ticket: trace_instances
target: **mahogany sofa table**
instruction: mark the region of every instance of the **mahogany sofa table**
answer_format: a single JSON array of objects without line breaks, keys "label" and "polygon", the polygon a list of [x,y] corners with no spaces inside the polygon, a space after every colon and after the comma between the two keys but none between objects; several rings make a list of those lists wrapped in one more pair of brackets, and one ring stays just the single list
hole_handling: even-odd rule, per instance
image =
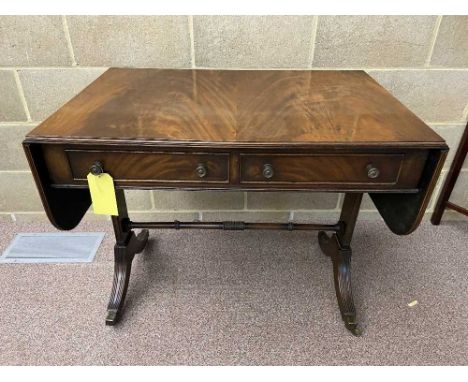
[{"label": "mahogany sofa table", "polygon": [[[318,239],[322,250],[332,260],[337,300],[346,327],[354,334],[359,334],[352,294],[350,269],[352,237],[363,193],[368,193],[388,227],[398,235],[410,234],[419,225],[440,172],[448,149],[444,140],[363,71],[211,70],[126,69],[111,68],[26,136],[23,145],[47,215],[54,226],[63,230],[74,229],[89,208],[91,200],[86,179],[87,174],[109,173],[113,177],[118,205],[118,216],[111,217],[115,233],[115,272],[106,321],[111,326],[121,317],[133,256],[144,249],[148,236],[147,228],[162,228],[319,230]],[[313,191],[345,193],[341,216],[336,224],[321,224],[222,222],[134,222],[128,218],[123,189],[241,190],[246,191]],[[144,228],[137,236],[132,229]]]}]

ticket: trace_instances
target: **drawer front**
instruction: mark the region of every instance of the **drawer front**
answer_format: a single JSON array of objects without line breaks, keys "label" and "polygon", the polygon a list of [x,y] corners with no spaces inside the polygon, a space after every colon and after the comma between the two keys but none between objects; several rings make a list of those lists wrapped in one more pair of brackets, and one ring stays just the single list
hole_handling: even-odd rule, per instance
[{"label": "drawer front", "polygon": [[270,154],[246,154],[241,156],[241,184],[284,184],[311,185],[315,184],[346,185],[357,185],[386,186],[397,185],[407,187],[416,187],[421,173],[425,158],[421,155],[393,154],[316,154],[312,155],[304,154]]},{"label": "drawer front", "polygon": [[91,166],[96,162],[102,162],[104,171],[110,174],[116,182],[124,183],[129,182],[153,182],[219,183],[229,183],[229,154],[223,153],[167,152],[136,152],[114,151],[70,150],[66,150],[73,180],[85,180],[87,175],[90,171]]}]

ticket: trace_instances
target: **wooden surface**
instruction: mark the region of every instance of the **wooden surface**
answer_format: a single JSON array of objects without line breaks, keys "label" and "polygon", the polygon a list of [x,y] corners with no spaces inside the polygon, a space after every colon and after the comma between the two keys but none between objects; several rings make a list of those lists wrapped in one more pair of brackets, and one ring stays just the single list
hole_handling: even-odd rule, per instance
[{"label": "wooden surface", "polygon": [[[73,144],[41,144],[42,157],[48,170],[48,179],[54,187],[86,187],[87,183],[86,177],[95,163],[101,163],[104,172],[110,173],[117,188],[140,188],[211,189],[238,189],[249,190],[262,189],[291,190],[300,189],[305,190],[397,192],[416,192],[422,172],[428,156],[428,150],[404,149],[389,150],[365,149],[335,152],[331,149],[315,150],[308,152],[304,150],[266,150],[261,147],[254,149],[231,150],[227,149],[219,150],[214,148],[210,150],[171,148],[164,150],[147,146],[111,145],[96,146]],[[374,178],[369,176],[369,166],[378,170],[378,175]],[[272,172],[271,177],[265,177],[264,168],[269,167]],[[205,173],[202,177],[197,172],[199,167],[204,167]]]},{"label": "wooden surface", "polygon": [[[369,193],[385,221],[395,233],[405,234],[413,231],[420,222],[443,164],[447,148],[443,140],[410,111],[363,71],[253,71],[137,69],[110,69],[30,133],[23,143],[45,208],[51,221],[59,228],[69,229],[78,223],[90,204],[85,176],[98,161],[113,178],[117,189],[129,188],[205,190],[281,191],[292,190]],[[369,176],[369,167],[378,170],[378,177]],[[202,178],[197,174],[200,166],[207,172]],[[265,167],[271,168],[272,176],[265,176]],[[74,206],[73,199],[81,201]]]},{"label": "wooden surface", "polygon": [[283,146],[329,144],[337,146],[352,144],[398,146],[411,145],[419,147],[443,147],[444,143],[442,139],[388,92],[363,71],[314,71],[192,70],[143,69],[110,69],[28,135],[28,141],[47,140],[93,142],[157,142],[161,144],[194,144],[240,146],[256,145]]},{"label": "wooden surface", "polygon": [[[367,191],[389,228],[399,235],[411,233],[420,223],[446,156],[447,146],[441,138],[365,73],[361,71],[229,71],[130,69],[110,69],[81,93],[31,132],[23,143],[25,151],[45,209],[51,222],[59,229],[73,229],[89,208],[91,202],[85,178],[90,171],[94,176],[106,171],[114,178],[119,215],[112,218],[116,238],[114,279],[106,323],[114,325],[121,315],[130,275],[133,256],[144,248],[148,237],[147,230],[136,236],[131,227],[157,224],[131,222],[127,213],[123,188],[180,189],[263,190],[273,191],[296,190],[346,192],[339,221],[334,225],[325,227],[335,232],[332,237],[320,232],[319,242],[323,251],[332,258],[336,294],[341,314],[347,328],[354,334],[359,335],[351,286],[351,240],[363,193]],[[196,223],[197,228],[245,229],[245,222]],[[252,228],[294,229],[294,224],[256,223]],[[194,227],[194,223],[164,222],[163,227],[180,228],[181,224],[188,228]],[[316,229],[320,225],[312,224],[307,228]]]},{"label": "wooden surface", "polygon": [[[249,154],[241,155],[240,182],[244,184],[260,183],[265,184],[280,184],[321,185],[349,185],[358,188],[363,186],[371,188],[382,187],[417,188],[419,176],[426,159],[425,155],[413,154],[402,155],[382,154],[341,154],[321,154],[309,155],[287,154],[261,154],[255,155]],[[270,164],[274,172],[272,178],[266,179],[262,172],[265,163]],[[368,164],[378,169],[379,175],[375,178],[369,178],[367,168]]]}]

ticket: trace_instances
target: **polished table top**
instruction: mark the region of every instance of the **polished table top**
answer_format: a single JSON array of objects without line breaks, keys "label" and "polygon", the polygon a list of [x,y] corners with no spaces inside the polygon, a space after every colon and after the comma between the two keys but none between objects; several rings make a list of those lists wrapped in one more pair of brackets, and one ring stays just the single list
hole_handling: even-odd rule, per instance
[{"label": "polished table top", "polygon": [[362,71],[229,70],[121,69],[113,68],[107,71],[83,91],[27,135],[30,140],[70,140],[108,142],[155,142],[163,144],[247,146],[256,145],[279,147],[285,144],[302,146],[325,145],[343,145],[440,147],[444,146],[444,140],[367,74]]},{"label": "polished table top", "polygon": [[[116,240],[114,278],[106,321],[108,325],[116,325],[122,313],[134,255],[142,251],[148,239],[148,228],[189,229],[193,228],[238,230],[253,229],[321,230],[318,237],[321,250],[332,259],[335,289],[341,315],[346,327],[355,335],[359,334],[350,281],[351,241],[363,194],[367,192],[387,225],[397,235],[412,233],[421,221],[447,154],[446,143],[423,122],[363,71],[255,71],[132,69],[110,69],[30,133],[23,143],[44,207],[51,222],[59,229],[74,229],[92,204],[86,178],[106,173],[112,176],[118,215],[112,217]],[[345,192],[339,221],[335,224],[320,224],[225,222],[136,222],[129,219],[123,190],[129,188],[209,190],[279,191],[296,190]],[[132,229],[144,229],[137,235]]]}]

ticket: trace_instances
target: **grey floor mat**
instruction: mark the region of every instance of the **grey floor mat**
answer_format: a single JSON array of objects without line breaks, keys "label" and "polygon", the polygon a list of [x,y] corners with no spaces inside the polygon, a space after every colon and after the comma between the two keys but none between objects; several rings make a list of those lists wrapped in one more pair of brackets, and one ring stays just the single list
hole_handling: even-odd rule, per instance
[{"label": "grey floor mat", "polygon": [[93,232],[91,233],[18,233],[0,258],[0,263],[73,263],[92,262],[101,243],[104,236],[104,232]]}]

